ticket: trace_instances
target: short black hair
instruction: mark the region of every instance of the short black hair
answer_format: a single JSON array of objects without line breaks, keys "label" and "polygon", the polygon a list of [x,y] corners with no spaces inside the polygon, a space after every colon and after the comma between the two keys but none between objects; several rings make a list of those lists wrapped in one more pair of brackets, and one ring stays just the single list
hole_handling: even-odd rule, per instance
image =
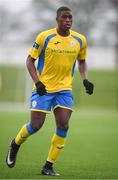
[{"label": "short black hair", "polygon": [[71,11],[71,9],[67,8],[69,7],[63,6],[59,8],[58,8],[56,12],[57,14],[58,17],[62,11]]}]

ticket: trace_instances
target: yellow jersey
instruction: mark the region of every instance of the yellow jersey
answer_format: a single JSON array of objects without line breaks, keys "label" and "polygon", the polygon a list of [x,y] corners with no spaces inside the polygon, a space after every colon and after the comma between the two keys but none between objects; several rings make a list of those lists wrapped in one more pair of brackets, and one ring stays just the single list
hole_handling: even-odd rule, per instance
[{"label": "yellow jersey", "polygon": [[[30,50],[29,55],[33,58],[38,60],[37,65],[37,74],[39,78],[39,79],[46,87],[47,92],[55,92],[63,90],[72,90],[72,83],[75,65],[76,60],[78,59],[85,60],[86,58],[86,50],[87,48],[86,39],[83,35],[76,32],[70,29],[70,33],[67,37],[59,35],[56,28],[54,28],[49,30],[39,33],[32,48]],[[37,88],[34,85],[33,89]]]}]

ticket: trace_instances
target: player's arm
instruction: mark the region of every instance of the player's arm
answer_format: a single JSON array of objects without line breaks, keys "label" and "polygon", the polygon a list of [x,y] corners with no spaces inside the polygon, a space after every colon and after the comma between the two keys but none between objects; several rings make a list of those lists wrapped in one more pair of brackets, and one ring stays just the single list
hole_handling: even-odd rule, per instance
[{"label": "player's arm", "polygon": [[79,69],[79,71],[81,76],[83,80],[86,79],[88,79],[88,75],[87,64],[85,60],[85,59],[81,60],[78,60],[79,67],[78,65]]},{"label": "player's arm", "polygon": [[27,56],[26,65],[30,75],[32,78],[35,84],[39,81],[39,80],[36,69],[35,64],[36,59],[32,58],[29,54],[28,58]]},{"label": "player's arm", "polygon": [[35,65],[35,60],[37,60],[33,58],[29,55],[27,58],[26,62],[27,68],[29,72],[29,73],[33,80],[36,86],[37,93],[41,96],[45,94],[46,94],[46,88],[44,84],[40,81],[38,77],[37,72]]},{"label": "player's arm", "polygon": [[79,67],[79,71],[84,82],[85,79],[88,79],[88,73],[86,60],[87,48],[87,42],[85,36],[83,36],[81,37],[82,41],[82,44],[77,58],[79,66],[77,67]]},{"label": "player's arm", "polygon": [[37,37],[34,44],[33,43],[33,47],[30,50],[29,54],[26,61],[27,68],[29,72],[29,73],[32,78],[34,82],[36,87],[37,93],[41,96],[45,94],[46,94],[46,88],[44,84],[39,80],[37,72],[35,65],[35,61],[37,60],[41,53],[43,49],[43,39],[42,41],[43,37],[41,32]]},{"label": "player's arm", "polygon": [[78,55],[78,59],[77,57],[79,64],[79,71],[83,80],[83,84],[86,90],[86,93],[90,94],[89,95],[93,94],[94,85],[88,80],[88,73],[86,59],[85,61],[86,57],[87,45],[86,39],[83,35],[81,38],[82,38],[82,45],[79,53]]},{"label": "player's arm", "polygon": [[93,91],[94,87],[93,83],[91,83],[88,79],[88,73],[87,64],[85,60],[85,59],[81,60],[78,60],[79,64],[79,71],[83,81],[83,84],[86,90],[86,93],[90,94],[89,95],[93,94]]}]

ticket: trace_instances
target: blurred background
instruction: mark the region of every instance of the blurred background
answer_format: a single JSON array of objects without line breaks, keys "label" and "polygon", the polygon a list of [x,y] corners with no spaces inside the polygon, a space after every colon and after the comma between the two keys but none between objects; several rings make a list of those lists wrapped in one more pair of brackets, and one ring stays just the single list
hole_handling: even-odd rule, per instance
[{"label": "blurred background", "polygon": [[68,6],[73,11],[73,25],[72,29],[85,35],[87,39],[88,45],[87,61],[89,72],[89,80],[94,83],[95,87],[94,95],[90,96],[85,93],[81,78],[76,65],[76,69],[73,84],[73,91],[75,106],[70,127],[69,136],[69,140],[66,145],[64,151],[59,159],[57,164],[55,164],[56,168],[62,176],[59,178],[66,179],[118,179],[118,79],[118,21],[118,0],[0,0],[0,128],[0,163],[2,171],[0,173],[0,179],[43,179],[39,172],[46,158],[48,149],[50,145],[50,141],[55,129],[53,114],[49,115],[44,127],[41,129],[40,133],[33,136],[24,144],[20,151],[17,163],[17,167],[12,170],[7,167],[5,161],[9,142],[15,137],[22,125],[28,121],[29,117],[29,104],[32,87],[32,80],[26,68],[26,60],[29,50],[32,46],[38,33],[45,30],[57,26],[55,21],[56,11],[60,6]]},{"label": "blurred background", "polygon": [[72,9],[73,15],[73,30],[77,31],[85,35],[87,39],[88,45],[88,50],[87,61],[89,69],[89,78],[95,85],[95,91],[93,96],[89,96],[85,94],[85,93],[79,73],[76,70],[75,74],[74,83],[73,81],[75,105],[78,107],[113,109],[118,110],[118,91],[117,74],[118,63],[117,58],[118,50],[117,52],[118,42],[118,18],[117,14],[118,6],[118,0],[57,0],[10,0],[0,0],[0,110],[27,110],[32,87],[32,81],[27,71],[25,64],[29,49],[33,44],[38,33],[44,30],[52,28],[56,26],[56,22],[55,20],[57,7],[58,8],[61,6],[67,6]]}]

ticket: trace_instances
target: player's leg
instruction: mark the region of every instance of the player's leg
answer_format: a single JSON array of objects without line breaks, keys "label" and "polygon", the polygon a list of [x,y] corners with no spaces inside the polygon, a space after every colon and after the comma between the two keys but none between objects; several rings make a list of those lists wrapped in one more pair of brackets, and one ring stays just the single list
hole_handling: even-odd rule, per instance
[{"label": "player's leg", "polygon": [[15,139],[16,144],[20,145],[31,135],[38,131],[42,126],[44,122],[46,115],[46,113],[37,111],[31,111],[31,117],[30,122],[24,125],[23,126],[19,132]]},{"label": "player's leg", "polygon": [[17,153],[22,143],[31,135],[38,131],[42,126],[45,120],[46,114],[47,113],[36,111],[38,112],[34,111],[31,111],[31,118],[30,122],[24,125],[23,126],[17,135],[16,138],[11,141],[9,149],[6,160],[8,166],[11,168],[15,166],[16,159]]},{"label": "player's leg", "polygon": [[53,137],[52,139],[52,143],[50,153],[49,151],[48,159],[46,159],[50,162],[54,163],[56,159],[60,153],[64,146],[66,140],[67,134],[67,132],[69,128],[69,122],[72,111],[72,110],[61,108],[59,107],[54,110],[54,111],[56,123],[56,128],[57,126],[56,132]]},{"label": "player's leg", "polygon": [[30,105],[31,113],[31,118],[30,123],[24,125],[19,132],[15,139],[11,142],[10,146],[6,160],[9,167],[14,167],[16,159],[16,156],[20,146],[28,137],[38,131],[42,126],[44,122],[46,115],[47,112],[48,114],[51,110],[51,100],[53,96],[47,94],[42,96],[39,96],[36,91],[33,91],[32,93]]},{"label": "player's leg", "polygon": [[56,128],[57,126],[56,133],[53,135],[52,140],[52,141],[50,149],[47,160],[44,166],[43,165],[42,174],[47,175],[51,175],[53,176],[60,175],[55,172],[54,173],[53,167],[52,169],[53,164],[59,155],[63,148],[64,147],[67,135],[67,133],[69,126],[69,121],[72,111],[72,110],[64,108],[57,107],[54,111],[54,113],[56,121]]}]

